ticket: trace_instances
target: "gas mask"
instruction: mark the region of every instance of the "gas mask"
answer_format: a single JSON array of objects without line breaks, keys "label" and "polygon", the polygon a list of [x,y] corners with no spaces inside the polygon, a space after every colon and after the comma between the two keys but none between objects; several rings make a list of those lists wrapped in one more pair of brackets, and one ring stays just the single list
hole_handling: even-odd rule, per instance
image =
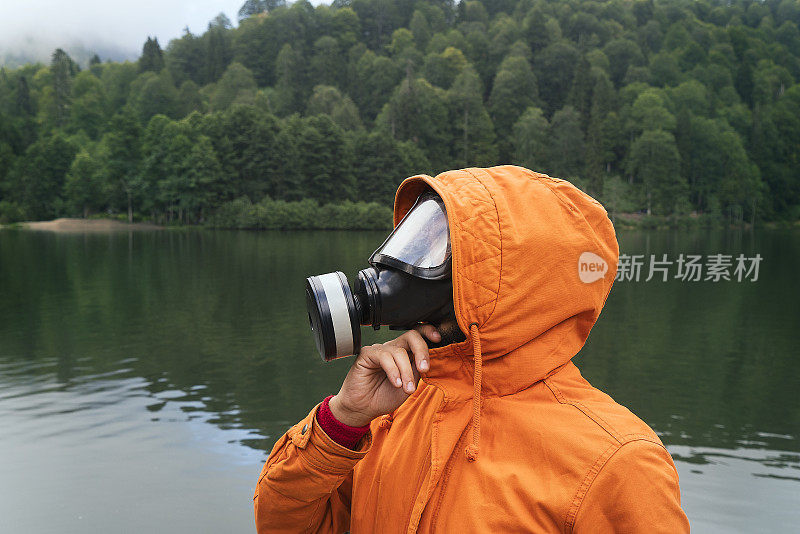
[{"label": "gas mask", "polygon": [[444,204],[437,194],[430,192],[421,195],[410,210],[380,247],[369,258],[370,267],[359,272],[351,290],[346,276],[340,271],[306,278],[306,296],[309,319],[319,353],[325,361],[357,354],[361,348],[361,326],[371,326],[376,330],[385,325],[393,329],[410,329],[420,322],[435,323],[453,315],[453,297],[451,275],[451,253],[447,217]]}]

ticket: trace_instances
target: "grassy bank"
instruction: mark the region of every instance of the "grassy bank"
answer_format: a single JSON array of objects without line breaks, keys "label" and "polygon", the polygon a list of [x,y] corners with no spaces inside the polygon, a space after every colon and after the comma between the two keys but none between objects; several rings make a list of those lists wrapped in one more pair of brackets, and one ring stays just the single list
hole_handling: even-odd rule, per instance
[{"label": "grassy bank", "polygon": [[205,225],[214,228],[243,229],[302,229],[355,230],[390,229],[392,225],[392,212],[390,207],[376,203],[354,202],[347,201],[337,204],[319,204],[312,200],[293,201],[273,200],[267,197],[257,203],[252,203],[248,198],[244,197],[224,204],[206,221]]},{"label": "grassy bank", "polygon": [[[655,215],[647,215],[639,213],[613,213],[609,215],[613,222],[616,229],[628,230],[635,229],[645,230],[662,229],[677,229],[681,230],[700,229],[751,229],[754,225],[752,220],[743,220],[742,218],[732,217],[709,213],[663,216]],[[800,228],[800,220],[790,220],[762,221],[757,219],[754,227],[775,228]]]}]

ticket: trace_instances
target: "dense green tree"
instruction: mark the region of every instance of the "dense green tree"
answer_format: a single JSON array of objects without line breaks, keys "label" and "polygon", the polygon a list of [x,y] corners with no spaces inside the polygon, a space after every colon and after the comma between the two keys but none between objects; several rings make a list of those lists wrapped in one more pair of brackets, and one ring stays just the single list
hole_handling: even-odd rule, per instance
[{"label": "dense green tree", "polygon": [[547,153],[547,160],[552,171],[556,176],[573,177],[578,177],[583,170],[584,162],[584,142],[583,133],[580,126],[580,115],[572,106],[566,106],[554,114],[550,123]]},{"label": "dense green tree", "polygon": [[307,99],[308,91],[306,87],[305,65],[301,54],[293,49],[290,44],[285,44],[276,58],[276,98],[278,111],[283,114],[289,114],[302,111]]},{"label": "dense green tree", "polygon": [[16,98],[16,110],[18,115],[25,116],[34,114],[34,108],[30,93],[30,89],[27,80],[25,76],[21,76],[18,78]]},{"label": "dense green tree", "polygon": [[110,112],[118,110],[124,106],[128,100],[133,82],[137,77],[137,71],[136,64],[129,62],[122,63],[112,63],[105,65],[100,79],[103,83]]},{"label": "dense green tree", "polygon": [[507,57],[501,64],[496,75],[489,100],[489,109],[500,141],[499,146],[500,150],[499,157],[503,160],[507,160],[510,154],[511,148],[509,137],[514,124],[523,110],[538,103],[538,97],[537,80],[526,58],[515,54]]},{"label": "dense green tree", "polygon": [[589,179],[591,188],[595,193],[602,189],[601,182],[603,174],[611,171],[610,167],[615,158],[614,148],[616,139],[619,135],[617,126],[619,122],[614,111],[614,94],[613,87],[609,79],[604,74],[599,76],[593,89],[592,100],[589,122],[587,129],[586,154],[586,168],[585,175]]},{"label": "dense green tree", "polygon": [[[495,18],[490,25],[487,35],[489,39],[489,60],[495,65],[505,57],[511,54],[511,49],[514,44],[522,39],[521,26],[518,21],[514,19],[505,13],[502,13]],[[526,59],[531,59],[528,55],[530,51],[528,48],[525,55]]]},{"label": "dense green tree", "polygon": [[165,66],[162,50],[158,42],[157,38],[150,38],[149,36],[143,46],[142,54],[139,59],[138,66],[140,73],[150,71],[157,73],[161,71]]},{"label": "dense green tree", "polygon": [[758,110],[754,117],[756,128],[754,143],[755,158],[769,187],[773,212],[786,213],[792,209],[798,210],[800,202],[800,142],[800,86],[795,85],[784,94],[770,113]]},{"label": "dense green tree", "polygon": [[756,167],[749,159],[739,136],[725,121],[692,116],[687,124],[678,133],[678,145],[681,150],[682,172],[689,184],[692,202],[702,209],[708,208],[709,199],[713,196],[725,207],[733,204],[750,208],[749,203],[760,195],[761,189],[760,178]]},{"label": "dense green tree", "polygon": [[435,169],[444,170],[449,166],[450,161],[447,95],[442,89],[433,86],[423,79],[407,79],[399,85],[377,119],[379,126],[388,130],[394,138],[411,141],[422,149]]},{"label": "dense green tree", "polygon": [[591,114],[593,86],[594,86],[594,77],[592,73],[592,66],[588,59],[584,55],[579,62],[575,70],[571,89],[567,98],[567,103],[577,110],[581,117],[581,126],[584,131],[587,129]]},{"label": "dense green tree", "polygon": [[580,55],[576,47],[564,41],[558,41],[549,45],[536,55],[534,63],[539,95],[544,104],[544,111],[549,116],[562,107],[572,87],[575,69],[580,60]]},{"label": "dense green tree", "polygon": [[554,41],[557,36],[551,34],[552,30],[547,28],[547,23],[550,18],[542,5],[536,5],[526,15],[523,22],[523,33],[526,40],[529,45],[534,52],[538,52]]},{"label": "dense green tree", "polygon": [[400,67],[408,73],[411,73],[419,69],[422,64],[423,59],[422,54],[416,45],[413,33],[404,28],[393,31],[391,43],[386,47],[390,55]]},{"label": "dense green tree", "polygon": [[621,177],[617,175],[613,175],[604,180],[602,190],[600,196],[604,205],[608,211],[613,223],[615,220],[616,213],[633,211],[637,206],[631,198],[630,186],[623,181]]},{"label": "dense green tree", "polygon": [[356,180],[356,198],[374,200],[388,206],[392,204],[396,190],[402,180],[409,176],[423,172],[431,167],[422,151],[412,142],[395,140],[384,130],[378,130],[371,133],[363,132],[353,139],[354,153],[354,164],[353,169]]},{"label": "dense green tree", "polygon": [[103,85],[99,79],[90,71],[84,71],[76,75],[72,92],[73,100],[70,111],[71,116],[69,124],[71,130],[85,132],[93,140],[97,139],[105,125],[107,120],[108,106]]},{"label": "dense green tree", "polygon": [[358,109],[353,102],[348,96],[344,95],[335,87],[319,85],[314,88],[306,110],[307,115],[316,115],[321,114],[328,115],[338,126],[344,130],[356,130],[361,128],[362,124],[359,116]]},{"label": "dense green tree", "polygon": [[190,80],[185,80],[181,85],[178,91],[179,116],[185,116],[195,111],[202,111],[204,108],[204,103],[203,98],[200,93],[200,89],[194,81]]},{"label": "dense green tree", "polygon": [[459,19],[464,22],[472,22],[484,25],[487,25],[489,21],[489,16],[485,6],[482,2],[475,0],[467,0],[459,3],[459,7],[461,11]]},{"label": "dense green tree", "polygon": [[680,174],[680,158],[673,135],[663,130],[645,130],[632,145],[628,161],[628,172],[633,176],[635,180],[643,185],[647,212],[672,213],[676,205],[685,194],[685,183]]},{"label": "dense green tree", "polygon": [[379,56],[371,51],[366,51],[359,59],[356,66],[356,77],[364,82],[357,85],[353,97],[362,113],[362,117],[371,121],[376,117],[400,80],[401,72],[395,63],[385,56]]},{"label": "dense green tree", "polygon": [[676,119],[667,109],[664,100],[659,92],[654,89],[648,89],[643,92],[637,97],[630,110],[630,121],[628,130],[634,134],[638,134],[643,131],[660,129],[667,131],[674,131],[676,124]]},{"label": "dense green tree", "polygon": [[174,39],[167,45],[165,64],[176,83],[181,83],[186,80],[190,80],[199,85],[206,83],[207,79],[204,67],[205,51],[202,39],[192,34],[187,27],[184,31],[183,36],[178,39]]},{"label": "dense green tree", "polygon": [[164,173],[158,183],[158,198],[169,214],[171,219],[176,217],[179,223],[186,219],[192,220],[202,219],[204,210],[209,204],[216,203],[216,185],[221,179],[222,171],[208,136],[192,135],[191,126],[179,125],[177,135],[169,136],[167,155],[163,168]]},{"label": "dense green tree", "polygon": [[655,86],[660,87],[675,85],[680,81],[682,75],[681,70],[674,55],[666,52],[663,52],[650,57],[650,65],[651,81]]},{"label": "dense green tree", "polygon": [[353,154],[351,145],[345,141],[344,133],[327,115],[318,115],[305,120],[295,139],[297,152],[303,156],[298,160],[284,162],[284,166],[292,165],[297,168],[302,196],[322,202],[330,202],[356,198],[355,179],[352,172]]},{"label": "dense green tree", "polygon": [[255,97],[257,86],[254,78],[251,72],[245,67],[237,62],[233,62],[228,67],[216,86],[211,101],[211,107],[215,110],[222,110],[226,109],[235,102],[242,103],[252,103]]},{"label": "dense green tree", "polygon": [[69,116],[69,108],[71,101],[71,93],[72,77],[76,74],[78,70],[77,66],[67,53],[59,48],[53,53],[51,61],[52,81],[53,109],[53,114],[56,125],[61,126],[65,125]]},{"label": "dense green tree", "polygon": [[256,201],[268,194],[275,198],[281,198],[289,192],[281,183],[282,179],[279,170],[280,159],[279,154],[285,148],[278,140],[280,129],[277,119],[266,111],[251,106],[235,105],[226,111],[208,116],[204,123],[203,132],[210,138],[221,163],[226,182],[222,195],[225,201],[245,195]]},{"label": "dense green tree", "polygon": [[644,59],[639,46],[631,40],[620,38],[610,42],[604,47],[603,51],[608,58],[610,63],[610,77],[615,86],[619,87],[628,71],[629,67],[639,65],[643,63]]},{"label": "dense green tree", "polygon": [[684,112],[702,116],[708,116],[712,113],[711,98],[709,90],[696,80],[690,80],[680,84],[667,92],[668,99],[671,103],[671,108],[679,115]]},{"label": "dense green tree", "polygon": [[783,95],[786,90],[792,83],[792,77],[787,69],[774,64],[774,62],[767,60],[760,60],[753,75],[753,99],[755,104],[772,104]]},{"label": "dense green tree", "polygon": [[166,170],[170,147],[168,141],[177,134],[176,127],[173,121],[164,115],[157,115],[151,118],[141,134],[141,161],[136,175],[130,181],[130,188],[133,196],[139,200],[138,205],[140,210],[150,215],[153,220],[161,222],[157,214],[165,211],[159,195],[159,182],[167,172]]},{"label": "dense green tree", "polygon": [[5,124],[5,129],[0,125],[0,130],[5,130],[4,134],[0,135],[0,140],[4,140],[10,150],[13,146],[15,152],[20,153],[28,146],[35,141],[37,126],[35,105],[26,76],[20,75],[18,79],[12,115],[16,115],[16,121],[0,120],[0,124]]},{"label": "dense green tree", "polygon": [[[112,118],[109,132],[104,135],[100,142],[100,157],[103,175],[107,186],[115,198],[111,200],[112,207],[126,209],[129,222],[133,222],[133,208],[141,158],[141,128],[137,120],[130,113],[121,113]],[[150,75],[155,76],[151,73],[146,73],[142,76]]]},{"label": "dense green tree", "polygon": [[425,78],[433,84],[444,89],[448,89],[460,72],[464,69],[467,64],[467,60],[461,50],[453,47],[447,47],[442,53],[431,53],[426,56],[422,71]]},{"label": "dense green tree", "polygon": [[454,146],[453,161],[464,167],[493,165],[497,158],[494,127],[490,117],[484,106],[482,97],[483,91],[481,80],[476,71],[468,64],[456,78],[448,92],[448,97],[451,113],[450,123],[454,126]]},{"label": "dense green tree", "polygon": [[242,5],[237,14],[239,22],[254,15],[266,12],[268,9],[266,0],[246,0]]},{"label": "dense green tree", "polygon": [[10,203],[5,199],[16,192],[12,188],[15,184],[7,182],[7,176],[14,165],[15,157],[14,153],[10,145],[5,142],[0,142],[0,220],[3,224],[17,219],[16,215],[5,212],[10,208],[16,212],[20,212],[19,204],[13,203],[13,207],[9,205]]},{"label": "dense green tree", "polygon": [[149,71],[140,75],[131,85],[131,92],[129,96],[129,106],[144,125],[153,115],[162,114],[176,118],[179,112],[178,100],[178,92],[168,71],[162,71],[159,75]]},{"label": "dense green tree", "polygon": [[469,61],[473,65],[480,76],[482,81],[486,87],[490,87],[497,67],[491,60],[489,53],[489,41],[486,30],[479,27],[473,27],[468,31],[466,31],[465,36],[468,48],[464,51]]},{"label": "dense green tree", "polygon": [[77,146],[62,134],[56,133],[47,137],[41,138],[27,149],[22,157],[16,159],[7,180],[5,197],[21,206],[25,217],[31,220],[38,220],[52,218],[61,214],[63,207],[62,192],[66,175],[77,152]]},{"label": "dense green tree", "polygon": [[416,10],[413,14],[409,24],[409,28],[413,35],[418,49],[424,50],[427,46],[432,34],[431,28],[426,17],[420,10]]},{"label": "dense green tree", "polygon": [[345,62],[345,58],[336,39],[330,36],[323,36],[316,40],[313,47],[314,53],[310,62],[310,78],[315,85],[327,85],[339,87],[344,86]]},{"label": "dense green tree", "polygon": [[549,124],[541,109],[533,106],[527,109],[515,124],[513,129],[514,157],[514,163],[542,172],[550,172],[550,167],[547,158],[547,154],[549,146]]},{"label": "dense green tree", "polygon": [[221,13],[209,23],[208,30],[204,36],[206,50],[205,55],[206,60],[205,65],[205,82],[215,82],[222,76],[233,56],[233,52],[230,31],[231,23],[225,15]]},{"label": "dense green tree", "polygon": [[66,175],[64,186],[64,196],[65,200],[74,213],[80,213],[85,219],[93,209],[97,209],[103,200],[103,190],[100,178],[100,165],[85,149],[77,153]]}]

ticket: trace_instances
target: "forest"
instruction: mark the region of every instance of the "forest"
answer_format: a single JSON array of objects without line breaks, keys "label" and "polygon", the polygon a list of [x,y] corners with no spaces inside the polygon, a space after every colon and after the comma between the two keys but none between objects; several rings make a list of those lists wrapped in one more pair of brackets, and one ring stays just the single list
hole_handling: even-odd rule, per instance
[{"label": "forest", "polygon": [[465,167],[513,163],[568,180],[602,201],[610,213],[640,213],[643,219],[719,221],[732,214],[742,220],[793,221],[800,219],[800,7],[798,0],[734,1],[684,0],[339,0],[315,7],[306,1],[246,0],[235,24],[220,14],[201,36],[188,31],[165,45],[147,36],[137,62],[108,62],[97,56],[80,66],[63,49],[54,50],[50,63],[0,69],[0,222],[106,216],[168,224],[194,224],[247,228],[380,228],[390,224],[390,208],[396,186],[407,176]]}]

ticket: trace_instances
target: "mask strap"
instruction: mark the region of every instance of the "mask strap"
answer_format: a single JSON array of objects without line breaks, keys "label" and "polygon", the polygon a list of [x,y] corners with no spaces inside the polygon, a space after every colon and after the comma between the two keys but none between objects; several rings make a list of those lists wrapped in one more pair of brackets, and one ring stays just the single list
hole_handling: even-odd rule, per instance
[{"label": "mask strap", "polygon": [[481,403],[482,377],[482,356],[479,332],[477,323],[470,324],[470,333],[472,338],[473,352],[474,357],[473,398],[472,433],[472,443],[466,447],[465,452],[466,456],[469,461],[476,461],[479,449],[480,427]]}]

